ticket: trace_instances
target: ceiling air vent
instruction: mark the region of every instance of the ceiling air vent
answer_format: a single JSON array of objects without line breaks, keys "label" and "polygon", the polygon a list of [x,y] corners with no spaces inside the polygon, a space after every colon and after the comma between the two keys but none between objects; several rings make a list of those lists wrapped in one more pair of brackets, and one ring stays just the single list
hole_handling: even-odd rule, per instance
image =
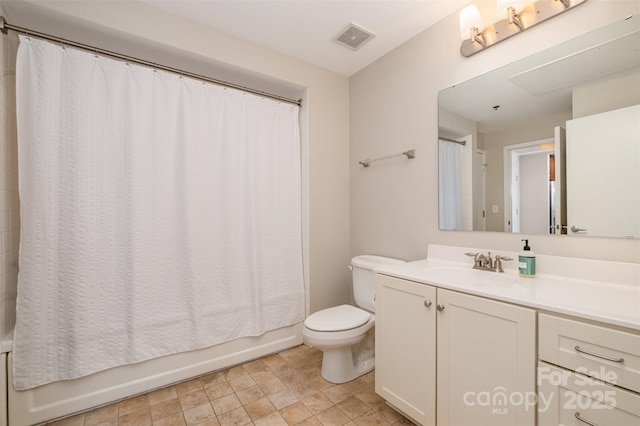
[{"label": "ceiling air vent", "polygon": [[364,43],[376,36],[375,34],[364,29],[352,23],[345,29],[345,31],[334,40],[350,49],[355,50],[359,49]]}]

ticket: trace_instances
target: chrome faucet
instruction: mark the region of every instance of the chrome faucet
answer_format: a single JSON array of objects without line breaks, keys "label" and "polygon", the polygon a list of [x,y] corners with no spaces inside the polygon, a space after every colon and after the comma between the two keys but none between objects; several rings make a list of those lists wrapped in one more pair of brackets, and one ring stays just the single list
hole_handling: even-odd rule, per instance
[{"label": "chrome faucet", "polygon": [[510,261],[514,259],[506,256],[502,256],[496,255],[494,260],[491,256],[491,251],[487,255],[480,253],[465,253],[465,255],[470,256],[474,258],[474,264],[473,269],[477,269],[482,270],[503,273],[504,271],[502,265],[502,261]]}]

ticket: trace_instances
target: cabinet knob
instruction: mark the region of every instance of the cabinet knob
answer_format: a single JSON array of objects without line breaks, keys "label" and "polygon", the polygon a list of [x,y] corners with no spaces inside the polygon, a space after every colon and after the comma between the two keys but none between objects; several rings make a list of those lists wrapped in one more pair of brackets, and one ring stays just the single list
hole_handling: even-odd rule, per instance
[{"label": "cabinet knob", "polygon": [[425,300],[424,302],[424,306],[428,308],[432,305],[432,301],[428,300]]},{"label": "cabinet knob", "polygon": [[438,311],[443,311],[445,308],[445,306],[441,304],[437,304],[436,308],[437,308]]}]

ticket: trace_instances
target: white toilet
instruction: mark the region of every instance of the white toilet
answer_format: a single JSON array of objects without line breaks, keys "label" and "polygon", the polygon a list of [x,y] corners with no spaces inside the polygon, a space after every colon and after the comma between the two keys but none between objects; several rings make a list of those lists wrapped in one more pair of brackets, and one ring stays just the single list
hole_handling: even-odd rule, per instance
[{"label": "white toilet", "polygon": [[374,369],[374,361],[375,283],[375,277],[374,268],[384,265],[405,263],[401,260],[371,255],[361,255],[353,258],[351,263],[354,299],[359,308],[347,304],[321,310],[311,315],[304,322],[303,334],[305,343],[322,351],[323,355],[321,374],[324,379],[333,383],[344,383],[352,380]]}]

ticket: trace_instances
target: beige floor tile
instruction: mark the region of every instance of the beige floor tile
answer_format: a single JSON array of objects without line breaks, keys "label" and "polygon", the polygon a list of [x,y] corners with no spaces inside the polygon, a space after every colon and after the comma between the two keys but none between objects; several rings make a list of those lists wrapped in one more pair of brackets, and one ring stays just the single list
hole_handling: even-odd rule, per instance
[{"label": "beige floor tile", "polygon": [[344,425],[350,421],[349,417],[345,414],[336,406],[333,406],[317,414],[316,416],[324,426],[339,426]]},{"label": "beige floor tile", "polygon": [[374,407],[374,410],[389,423],[393,424],[400,420],[403,416],[389,406],[385,403],[386,404],[380,404]]},{"label": "beige floor tile", "polygon": [[358,378],[358,380],[364,384],[374,384],[375,378],[375,372],[373,371],[370,372]]},{"label": "beige floor tile", "polygon": [[206,420],[203,422],[198,424],[197,426],[220,426],[220,423],[218,419],[217,418],[213,418],[211,419]]},{"label": "beige floor tile", "polygon": [[243,405],[244,405],[262,398],[266,396],[259,386],[255,385],[248,388],[242,390],[236,393],[236,395]]},{"label": "beige floor tile", "polygon": [[283,418],[284,418],[288,425],[295,425],[312,416],[313,414],[302,402],[298,402],[288,406],[284,408],[279,411]]},{"label": "beige floor tile", "polygon": [[394,425],[398,426],[405,425],[415,425],[415,423],[408,419],[403,416],[401,416],[401,418],[392,425]]},{"label": "beige floor tile", "polygon": [[335,404],[337,404],[347,399],[353,395],[341,385],[334,385],[321,391],[322,393]]},{"label": "beige floor tile", "polygon": [[262,359],[258,359],[258,360],[251,361],[242,365],[245,371],[250,374],[255,373],[266,371],[271,371],[269,368]]},{"label": "beige floor tile", "polygon": [[369,406],[360,400],[354,397],[349,397],[349,398],[337,404],[338,408],[340,408],[349,418],[353,419],[360,416],[364,414],[371,409]]},{"label": "beige floor tile", "polygon": [[118,405],[119,412],[119,416],[143,409],[149,409],[150,406],[148,394],[143,394],[138,396],[121,401]]},{"label": "beige floor tile", "polygon": [[172,399],[166,400],[156,404],[150,406],[151,412],[151,419],[155,422],[161,419],[179,414],[182,415],[183,409],[177,397]]},{"label": "beige floor tile", "polygon": [[183,411],[185,422],[187,426],[197,425],[206,421],[215,419],[216,415],[214,412],[210,403],[206,403],[196,407]]},{"label": "beige floor tile", "polygon": [[85,419],[85,414],[81,414],[77,415],[58,420],[52,423],[50,423],[51,425],[60,426],[83,426]]},{"label": "beige floor tile", "polygon": [[319,390],[323,390],[330,387],[334,386],[334,384],[327,381],[318,373],[319,374],[312,376],[305,380],[312,384]]},{"label": "beige floor tile", "polygon": [[265,397],[250,403],[246,404],[243,406],[245,410],[251,419],[255,421],[256,420],[265,417],[269,415],[277,410],[268,398]]},{"label": "beige floor tile", "polygon": [[278,376],[289,373],[296,370],[284,359],[280,355],[276,354],[271,356],[264,359],[265,364]]},{"label": "beige floor tile", "polygon": [[199,379],[193,379],[187,381],[176,384],[175,387],[178,396],[189,394],[198,391],[203,390],[203,385]]},{"label": "beige floor tile", "polygon": [[231,380],[229,380],[229,384],[234,391],[237,392],[252,386],[256,385],[256,383],[251,377],[248,373],[242,375]]},{"label": "beige floor tile", "polygon": [[353,419],[353,422],[360,426],[385,426],[391,424],[386,421],[383,417],[374,410],[371,410],[363,415]]},{"label": "beige floor tile", "polygon": [[283,383],[287,386],[290,387],[294,386],[304,381],[305,377],[297,371],[294,370],[282,375],[278,376],[278,377],[281,381]]},{"label": "beige floor tile", "polygon": [[148,394],[149,398],[150,405],[158,404],[158,403],[177,398],[178,395],[174,386],[170,386],[165,388],[159,389]]},{"label": "beige floor tile", "polygon": [[162,418],[153,422],[153,426],[186,426],[182,412],[181,413],[170,416]]},{"label": "beige floor tile", "polygon": [[256,383],[261,383],[277,378],[277,377],[274,372],[265,365],[265,370],[250,372],[249,373],[249,374],[253,379]]},{"label": "beige floor tile", "polygon": [[244,368],[240,365],[228,369],[224,371],[224,375],[227,381],[230,381],[238,378],[241,376],[248,374]]},{"label": "beige floor tile", "polygon": [[283,417],[278,412],[274,412],[268,416],[261,419],[254,421],[254,426],[287,426],[287,423]]},{"label": "beige floor tile", "polygon": [[242,404],[235,394],[230,394],[210,402],[217,416],[219,416],[224,413],[231,411],[238,408],[242,406]]},{"label": "beige floor tile", "polygon": [[189,409],[196,407],[209,402],[209,398],[203,389],[197,391],[179,396],[179,401],[183,411]]},{"label": "beige floor tile", "polygon": [[263,382],[258,382],[258,385],[263,392],[267,395],[270,395],[281,391],[287,389],[287,387],[279,378],[275,377],[274,378]]},{"label": "beige floor tile", "polygon": [[123,415],[119,415],[119,420],[118,422],[119,426],[138,426],[151,425],[152,422],[150,408],[146,407],[138,410],[129,412]]},{"label": "beige floor tile", "polygon": [[308,418],[301,422],[294,426],[323,426],[323,424],[314,416]]},{"label": "beige floor tile", "polygon": [[221,426],[239,426],[246,425],[251,423],[251,419],[245,410],[241,407],[233,410],[225,413],[217,417]]},{"label": "beige floor tile", "polygon": [[205,388],[205,392],[207,395],[210,401],[220,398],[227,395],[233,394],[234,392],[230,385],[225,381],[216,384]]},{"label": "beige floor tile", "polygon": [[269,399],[275,407],[279,410],[287,406],[299,401],[299,398],[293,394],[290,390],[286,389],[281,391],[274,394],[268,396]]},{"label": "beige floor tile", "polygon": [[308,365],[302,368],[298,368],[297,371],[301,374],[307,379],[317,376],[320,376],[321,372],[321,368],[320,366],[312,365]]},{"label": "beige floor tile", "polygon": [[317,392],[301,400],[309,409],[312,413],[317,414],[327,409],[334,404],[321,392]]},{"label": "beige floor tile", "polygon": [[85,415],[83,426],[95,426],[101,424],[101,423],[114,422],[117,424],[119,413],[118,404],[112,404],[87,412]]},{"label": "beige floor tile", "polygon": [[299,399],[303,399],[306,397],[318,392],[318,389],[312,384],[308,382],[303,382],[301,383],[290,388],[290,389]]},{"label": "beige floor tile", "polygon": [[350,426],[399,425],[413,425],[410,421],[391,408],[375,392],[373,371],[350,382],[338,385],[327,382],[320,375],[322,352],[305,346],[300,346],[286,351],[224,370],[212,373],[71,417],[49,423],[58,426],[186,426],[240,426],[244,425],[267,426],[313,426],[346,425]]},{"label": "beige floor tile", "polygon": [[226,377],[224,371],[219,371],[200,377],[200,381],[205,388],[216,385],[222,383],[226,383]]},{"label": "beige floor tile", "polygon": [[341,384],[347,390],[353,395],[368,389],[367,388],[371,385],[364,384],[355,380]]},{"label": "beige floor tile", "polygon": [[359,399],[371,407],[372,407],[381,403],[384,403],[384,400],[379,396],[372,390],[367,390],[362,392],[355,394],[355,397]]}]

